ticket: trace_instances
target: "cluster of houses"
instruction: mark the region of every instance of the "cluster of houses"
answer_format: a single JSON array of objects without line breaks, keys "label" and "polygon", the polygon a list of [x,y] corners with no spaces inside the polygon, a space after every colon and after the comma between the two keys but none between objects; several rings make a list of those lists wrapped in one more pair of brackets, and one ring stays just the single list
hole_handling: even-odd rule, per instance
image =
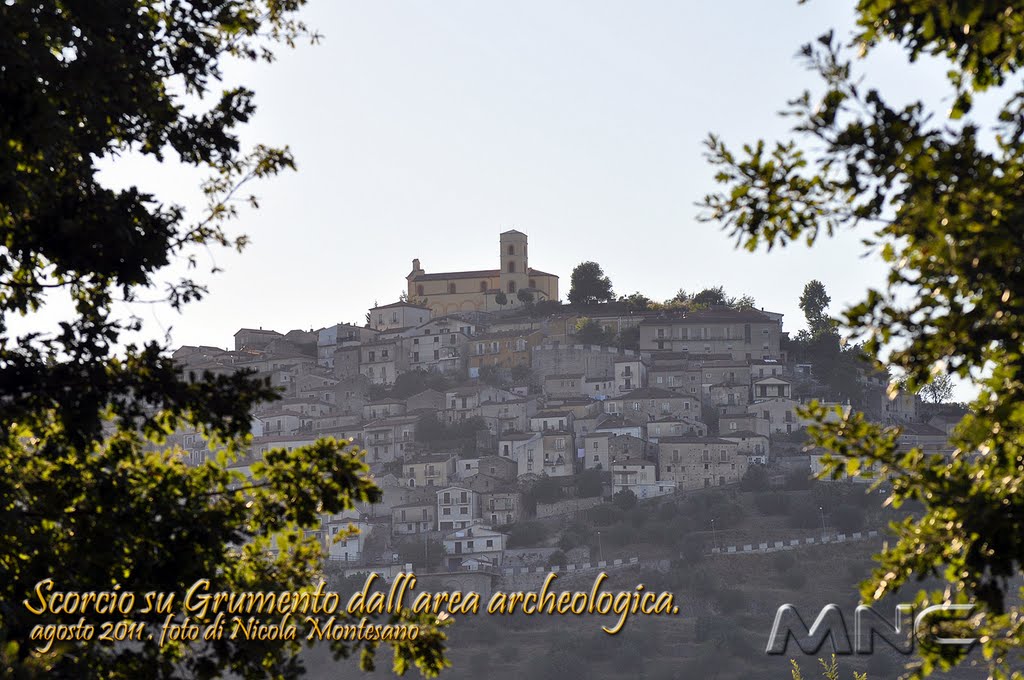
[{"label": "cluster of houses", "polygon": [[[269,449],[301,447],[326,436],[351,440],[363,450],[384,500],[343,515],[324,517],[321,534],[330,557],[357,564],[379,560],[397,540],[414,535],[443,537],[448,570],[500,567],[507,545],[507,529],[528,516],[523,492],[542,477],[561,478],[566,484],[589,469],[602,473],[608,495],[629,490],[639,499],[737,483],[750,465],[771,463],[773,443],[803,429],[796,386],[814,367],[790,365],[783,350],[782,315],[756,309],[712,308],[688,311],[638,311],[616,302],[584,308],[541,304],[558,299],[558,277],[528,267],[526,236],[516,230],[500,234],[500,269],[427,274],[415,259],[403,300],[371,307],[363,324],[341,323],[311,331],[241,328],[234,336],[234,347],[184,346],[173,355],[188,374],[224,374],[252,368],[282,390],[284,397],[253,411],[250,456],[234,463],[241,471]],[[946,444],[944,428],[919,422],[917,397],[903,393],[895,400],[879,399],[879,419],[912,424],[919,441],[938,448]],[[574,335],[584,319],[598,323],[610,337],[633,333],[634,348],[584,345]],[[174,441],[196,465],[208,455],[207,445],[196,432],[179,432]],[[451,433],[467,422],[479,425],[471,451],[451,445]],[[361,531],[341,542],[331,539],[352,523]],[[443,376],[444,380],[424,381],[423,376]]]}]

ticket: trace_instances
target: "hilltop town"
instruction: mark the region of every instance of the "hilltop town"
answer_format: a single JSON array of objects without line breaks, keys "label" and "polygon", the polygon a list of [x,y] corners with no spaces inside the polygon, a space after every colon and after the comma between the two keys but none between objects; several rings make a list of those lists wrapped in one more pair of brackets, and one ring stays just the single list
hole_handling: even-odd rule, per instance
[{"label": "hilltop town", "polygon": [[[224,374],[254,369],[282,391],[282,398],[252,412],[252,450],[232,465],[243,472],[268,449],[307,446],[322,436],[350,440],[363,451],[384,500],[341,515],[324,517],[319,535],[326,555],[354,574],[412,564],[446,572],[500,573],[502,566],[545,564],[552,551],[521,528],[538,518],[574,513],[612,503],[626,508],[656,498],[737,486],[753,475],[769,486],[783,486],[788,478],[808,478],[818,469],[816,452],[806,452],[805,422],[797,408],[813,399],[834,408],[835,418],[856,408],[878,422],[903,425],[900,446],[947,452],[949,431],[963,413],[930,405],[904,390],[888,391],[889,378],[850,361],[840,350],[822,353],[804,331],[799,342],[784,330],[782,314],[760,309],[746,301],[676,307],[638,303],[637,298],[559,303],[559,277],[529,266],[527,235],[511,230],[501,234],[499,268],[428,274],[416,258],[401,300],[370,307],[363,323],[339,323],[312,331],[242,328],[234,334],[234,347],[184,346],[173,353],[186,374]],[[211,454],[198,432],[182,431],[172,438],[194,465]],[[352,523],[359,534],[332,540]]]}]

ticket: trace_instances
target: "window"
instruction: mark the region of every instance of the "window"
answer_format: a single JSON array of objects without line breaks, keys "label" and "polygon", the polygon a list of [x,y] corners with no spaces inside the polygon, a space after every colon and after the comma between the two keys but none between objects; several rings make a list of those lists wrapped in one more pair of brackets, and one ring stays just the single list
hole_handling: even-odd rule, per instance
[{"label": "window", "polygon": [[516,291],[516,285],[514,281],[509,281],[508,284],[508,292],[511,293],[515,293]]},{"label": "window", "polygon": [[444,492],[443,495],[443,504],[450,504],[451,500],[449,492]]},{"label": "window", "polygon": [[448,287],[448,290],[449,294],[455,294],[456,292],[456,286],[454,283],[450,283]]},{"label": "window", "polygon": [[448,507],[444,507],[446,508],[443,508],[442,513],[444,516],[450,516],[452,510]]},{"label": "window", "polygon": [[493,546],[493,539],[487,539],[485,544],[487,548],[492,548]]},{"label": "window", "polygon": [[536,280],[534,279],[529,279],[529,280],[528,284],[530,288],[536,288]]},{"label": "window", "polygon": [[488,282],[486,281],[481,281],[480,284],[480,292],[486,292],[488,288]]},{"label": "window", "polygon": [[417,297],[418,296],[422,297],[424,294],[424,286],[422,285],[418,285],[416,289],[417,293]]},{"label": "window", "polygon": [[507,271],[510,273],[515,273],[516,269],[515,265],[515,261],[509,261],[507,267]]},{"label": "window", "polygon": [[460,509],[460,515],[467,515],[468,513],[468,508],[465,506],[461,506]]},{"label": "window", "polygon": [[514,245],[510,244],[507,249],[508,255],[514,255]]}]

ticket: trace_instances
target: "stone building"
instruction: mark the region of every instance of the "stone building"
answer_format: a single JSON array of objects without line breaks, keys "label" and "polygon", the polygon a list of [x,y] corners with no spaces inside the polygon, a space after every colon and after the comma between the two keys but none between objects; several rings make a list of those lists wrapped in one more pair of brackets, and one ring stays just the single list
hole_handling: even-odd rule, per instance
[{"label": "stone building", "polygon": [[[517,297],[521,290],[530,293],[534,301],[558,299],[558,276],[528,267],[527,235],[511,229],[500,234],[500,268],[494,269],[432,273],[426,273],[418,259],[413,260],[413,269],[407,277],[407,292],[408,298],[426,306],[436,315],[449,314],[457,312],[498,311],[524,305]],[[499,305],[495,299],[499,292],[506,296],[506,305]]]}]

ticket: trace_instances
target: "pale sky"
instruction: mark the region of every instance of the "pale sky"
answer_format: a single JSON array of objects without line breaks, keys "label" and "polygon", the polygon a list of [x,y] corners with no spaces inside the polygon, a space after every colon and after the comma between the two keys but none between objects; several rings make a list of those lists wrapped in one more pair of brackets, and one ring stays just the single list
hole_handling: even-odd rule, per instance
[{"label": "pale sky", "polygon": [[[833,299],[833,314],[882,280],[879,258],[862,259],[861,232],[768,254],[740,252],[717,226],[697,222],[697,202],[714,187],[701,142],[713,131],[732,145],[785,136],[790,122],[775,113],[815,80],[795,57],[798,47],[834,25],[845,37],[852,27],[852,2],[721,2],[552,0],[401,0],[345,1],[311,0],[302,18],[325,35],[321,45],[281,48],[276,64],[228,64],[227,85],[246,84],[257,92],[258,113],[243,135],[246,143],[290,144],[299,169],[253,186],[262,206],[234,224],[253,241],[241,257],[222,250],[200,255],[200,265],[215,262],[226,271],[208,279],[212,294],[180,314],[152,305],[136,310],[155,337],[172,328],[172,343],[230,346],[237,328],[311,329],[343,321],[362,322],[367,307],[396,300],[416,257],[428,272],[498,267],[498,233],[512,227],[530,235],[530,266],[559,275],[564,300],[573,266],[586,259],[600,262],[618,294],[639,291],[659,301],[679,290],[723,284],[731,295],[750,293],[763,308],[785,313],[784,328],[793,333],[804,325],[797,301],[807,280],[822,279]],[[869,80],[896,101],[924,97],[936,103],[946,92],[940,65],[905,66],[901,52],[885,49],[865,63]],[[200,176],[193,171],[128,160],[110,166],[104,176],[112,186],[135,182],[169,200],[195,205]]]}]

